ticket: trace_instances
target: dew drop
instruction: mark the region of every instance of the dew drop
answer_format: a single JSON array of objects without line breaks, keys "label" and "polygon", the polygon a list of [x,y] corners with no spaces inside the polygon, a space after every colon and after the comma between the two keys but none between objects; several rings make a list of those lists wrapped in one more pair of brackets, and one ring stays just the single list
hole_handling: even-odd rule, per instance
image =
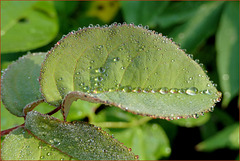
[{"label": "dew drop", "polygon": [[126,87],[123,87],[122,91],[125,92],[131,92],[132,88],[133,87],[128,86],[124,86]]},{"label": "dew drop", "polygon": [[139,87],[135,87],[137,88],[134,88],[132,92],[138,93],[142,92],[142,89]]},{"label": "dew drop", "polygon": [[48,151],[47,156],[50,156],[51,154],[51,152],[49,152]]},{"label": "dew drop", "polygon": [[99,76],[95,78],[95,81],[101,82],[103,79],[101,76]]},{"label": "dew drop", "polygon": [[117,57],[112,60],[115,62],[116,62],[120,60],[120,59],[121,58]]},{"label": "dew drop", "polygon": [[179,88],[178,93],[183,94],[186,92],[185,89],[180,89]]},{"label": "dew drop", "polygon": [[167,94],[168,92],[168,88],[166,87],[161,88],[159,91],[161,94]]},{"label": "dew drop", "polygon": [[209,111],[212,112],[214,111],[214,106],[210,107]]},{"label": "dew drop", "polygon": [[44,156],[40,156],[40,159],[44,159],[45,157]]},{"label": "dew drop", "polygon": [[148,30],[149,28],[149,26],[145,25],[147,26],[143,26],[145,27],[143,28]]},{"label": "dew drop", "polygon": [[199,116],[198,114],[193,114],[192,117],[196,119],[200,117]]},{"label": "dew drop", "polygon": [[99,74],[100,73],[104,73],[105,72],[105,68],[101,67],[98,69]]},{"label": "dew drop", "polygon": [[208,90],[203,90],[203,94],[207,94],[210,95],[211,94],[210,90],[206,89]]},{"label": "dew drop", "polygon": [[143,91],[145,93],[149,93],[151,90],[148,88],[144,88]]},{"label": "dew drop", "polygon": [[169,92],[172,93],[178,93],[178,89],[174,88],[172,88],[172,90],[171,88]]},{"label": "dew drop", "polygon": [[199,63],[199,59],[195,59],[195,62],[198,63]]},{"label": "dew drop", "polygon": [[134,159],[139,159],[139,157],[140,156],[136,155],[135,154]]},{"label": "dew drop", "polygon": [[196,95],[198,91],[199,90],[195,87],[191,87],[186,90],[186,94],[191,95]]},{"label": "dew drop", "polygon": [[229,74],[223,74],[222,77],[222,79],[226,81],[227,80],[229,80]]}]

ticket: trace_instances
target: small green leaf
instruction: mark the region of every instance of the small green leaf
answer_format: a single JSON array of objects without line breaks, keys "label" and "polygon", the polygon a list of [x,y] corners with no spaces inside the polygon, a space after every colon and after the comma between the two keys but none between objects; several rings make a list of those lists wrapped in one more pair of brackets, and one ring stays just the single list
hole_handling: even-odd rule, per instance
[{"label": "small green leaf", "polygon": [[52,2],[46,1],[39,1],[41,2],[34,1],[30,2],[18,1],[3,1],[1,4],[1,52],[4,53],[24,51],[37,48],[47,44],[55,37],[58,31],[57,15]]},{"label": "small green leaf", "polygon": [[228,2],[228,3],[225,7],[220,21],[220,25],[216,36],[217,60],[217,64],[221,89],[223,90],[223,106],[227,106],[232,99],[233,98],[239,93],[239,13],[239,2]]},{"label": "small green leaf", "polygon": [[31,135],[22,127],[19,128],[15,130],[14,130],[9,134],[7,136],[4,140],[2,144],[1,155],[1,159],[6,160],[71,160],[71,157],[70,157],[54,148],[49,145],[48,145],[37,139]]},{"label": "small green leaf", "polygon": [[1,130],[5,130],[16,126],[18,125],[22,125],[20,124],[24,123],[24,119],[22,118],[17,117],[13,115],[6,109],[2,103],[1,101]]},{"label": "small green leaf", "polygon": [[171,119],[185,117],[193,117],[202,112],[208,112],[211,106],[220,100],[221,94],[216,89],[200,66],[181,50],[175,43],[163,36],[138,26],[124,24],[122,25],[114,24],[108,27],[101,28],[97,26],[84,29],[69,34],[56,44],[56,45],[49,53],[42,66],[40,78],[41,91],[47,102],[57,107],[63,103],[63,111],[66,117],[72,102],[79,99],[97,103],[101,103],[113,105],[134,113],[161,118]]},{"label": "small green leaf", "polygon": [[111,160],[119,159],[121,160],[125,159],[130,160],[138,159],[130,150],[121,144],[121,143],[114,139],[99,128],[89,124],[82,122],[75,122],[73,123],[63,122],[47,115],[43,115],[35,111],[30,111],[26,117],[26,128],[31,131],[32,134],[40,139],[72,157],[82,160],[90,160],[95,159],[102,160],[100,159]]},{"label": "small green leaf", "polygon": [[210,36],[214,34],[217,28],[218,23],[220,15],[224,2],[218,2],[220,1],[216,2],[209,2],[202,5],[201,5],[195,13],[193,17],[184,24],[178,27],[171,32],[169,36],[174,38],[175,41],[181,44],[181,47],[188,50],[188,52],[192,52],[200,45]]},{"label": "small green leaf", "polygon": [[210,152],[215,150],[218,149],[227,147],[233,149],[239,149],[239,124],[237,123],[235,124],[234,124],[225,128],[219,132],[215,135],[198,144],[196,147],[197,150],[200,151],[206,151]]},{"label": "small green leaf", "polygon": [[26,106],[30,108],[37,105],[40,101],[41,103],[43,99],[39,90],[39,88],[40,88],[38,79],[39,77],[41,65],[46,55],[46,53],[32,53],[34,54],[29,54],[20,58],[15,62],[10,65],[9,66],[4,72],[2,76],[1,93],[2,101],[6,108],[13,114],[17,116],[24,116],[23,110],[25,106]]},{"label": "small green leaf", "polygon": [[199,116],[199,118],[197,119],[192,118],[186,119],[172,120],[171,123],[173,123],[177,125],[190,128],[191,127],[193,127],[200,126],[206,123],[210,118],[210,113],[207,113],[203,116]]}]

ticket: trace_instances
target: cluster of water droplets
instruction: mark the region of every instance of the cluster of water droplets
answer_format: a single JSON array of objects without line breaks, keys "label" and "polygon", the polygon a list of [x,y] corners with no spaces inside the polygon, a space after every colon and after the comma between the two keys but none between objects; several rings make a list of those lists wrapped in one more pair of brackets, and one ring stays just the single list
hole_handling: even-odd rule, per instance
[{"label": "cluster of water droplets", "polygon": [[[130,148],[129,150],[104,131],[99,128],[89,124],[80,122],[75,122],[71,123],[61,122],[52,118],[48,116],[41,116],[41,114],[33,110],[27,117],[26,126],[30,131],[40,139],[45,141],[52,146],[66,153],[75,158],[80,158],[89,160],[98,158],[99,159],[134,159],[134,156]],[[47,156],[51,156],[53,152],[49,151],[44,154],[41,159],[46,159]],[[40,145],[38,149],[43,149],[44,147]],[[43,132],[46,132],[47,134],[42,135]],[[48,121],[48,126],[45,125]]]}]

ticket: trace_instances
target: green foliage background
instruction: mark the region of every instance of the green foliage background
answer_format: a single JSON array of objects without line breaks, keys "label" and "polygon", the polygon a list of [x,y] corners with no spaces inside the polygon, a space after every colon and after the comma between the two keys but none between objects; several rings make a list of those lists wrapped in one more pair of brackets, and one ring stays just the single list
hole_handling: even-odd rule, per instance
[{"label": "green foliage background", "polygon": [[[150,29],[172,38],[177,43],[188,53],[193,54],[194,59],[204,65],[210,77],[218,86],[218,90],[222,91],[223,95],[222,102],[218,103],[213,113],[210,113],[198,119],[193,119],[168,121],[157,119],[151,120],[141,116],[137,116],[123,111],[115,107],[110,107],[102,105],[91,104],[81,101],[74,102],[69,113],[68,121],[79,120],[87,121],[101,127],[108,132],[125,145],[132,148],[134,153],[139,155],[141,159],[235,159],[239,158],[238,152],[239,146],[239,34],[239,2],[235,1],[195,2],[179,2],[159,1],[153,2],[135,1],[113,2],[101,1],[92,2],[66,1],[45,2],[1,2],[1,69],[4,70],[9,64],[28,52],[47,52],[62,36],[79,27],[98,24],[102,25],[116,22],[123,23],[123,22],[148,25]],[[23,119],[12,115],[1,105],[1,131],[23,123]],[[44,113],[51,111],[53,108],[43,103],[35,109]],[[11,3],[11,9],[6,9],[4,3]],[[61,118],[61,114],[56,112],[55,117]]]}]

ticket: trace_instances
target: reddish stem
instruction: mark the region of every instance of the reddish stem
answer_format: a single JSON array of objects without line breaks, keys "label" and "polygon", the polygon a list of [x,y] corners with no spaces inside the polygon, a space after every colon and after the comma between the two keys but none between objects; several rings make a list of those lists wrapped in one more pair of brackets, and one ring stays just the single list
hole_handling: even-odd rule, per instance
[{"label": "reddish stem", "polygon": [[6,130],[1,131],[1,136],[8,134],[13,130],[19,128],[17,127],[22,127],[26,124],[24,123],[22,124],[17,126]]},{"label": "reddish stem", "polygon": [[51,111],[45,114],[48,115],[52,115],[59,111],[61,108],[61,104],[60,106]]}]

